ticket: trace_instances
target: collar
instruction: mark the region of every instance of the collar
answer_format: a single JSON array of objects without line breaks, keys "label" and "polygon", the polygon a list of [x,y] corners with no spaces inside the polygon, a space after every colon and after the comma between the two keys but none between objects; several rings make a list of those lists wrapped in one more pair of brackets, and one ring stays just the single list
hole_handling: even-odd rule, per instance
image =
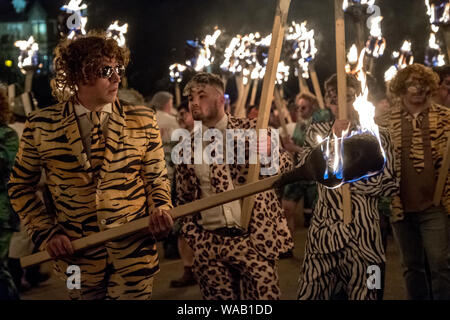
[{"label": "collar", "polygon": [[[74,109],[77,116],[79,117],[83,115],[91,112],[92,111],[88,109],[78,102],[74,103]],[[101,112],[105,112],[111,114],[112,112],[112,103],[108,103],[103,106]]]},{"label": "collar", "polygon": [[221,120],[218,121],[214,127],[210,128],[206,127],[208,126],[203,125],[203,130],[205,131],[209,129],[214,129],[214,128],[219,130],[223,132],[227,129],[228,121],[228,115],[225,113]]}]

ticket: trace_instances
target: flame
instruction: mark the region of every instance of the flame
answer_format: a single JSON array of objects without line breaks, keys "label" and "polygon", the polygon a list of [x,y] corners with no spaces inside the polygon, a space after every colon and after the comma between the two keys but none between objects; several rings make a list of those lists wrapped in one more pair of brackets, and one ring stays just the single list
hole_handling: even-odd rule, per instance
[{"label": "flame", "polygon": [[432,32],[430,35],[428,46],[430,50],[427,50],[426,56],[425,58],[425,62],[427,65],[432,67],[437,66],[441,66],[445,65],[445,55],[440,51],[442,51],[437,41],[436,40],[436,34]]},{"label": "flame", "polygon": [[20,40],[15,42],[14,45],[20,49],[20,54],[18,58],[18,66],[21,70],[21,72],[25,74],[26,72],[24,69],[25,67],[36,66],[38,65],[37,58],[39,46],[35,41],[32,35],[28,40]]},{"label": "flame", "polygon": [[[333,189],[339,187],[344,183],[351,182],[354,181],[344,181],[345,177],[343,175],[344,161],[343,153],[344,141],[353,136],[363,134],[370,134],[377,138],[381,152],[386,163],[386,154],[382,146],[379,129],[375,122],[375,107],[372,103],[368,101],[369,91],[367,85],[365,71],[361,68],[359,68],[357,77],[361,84],[362,92],[359,96],[357,96],[353,104],[353,108],[359,114],[359,122],[355,129],[349,134],[350,128],[348,128],[342,132],[342,135],[339,139],[333,132],[332,139],[330,136],[324,140],[319,135],[317,139],[319,143],[325,141],[326,149],[325,151],[322,143],[322,151],[328,167],[330,167],[331,162],[332,175],[342,182],[338,185],[331,188]],[[333,140],[333,153],[332,158],[330,158],[330,139]],[[324,178],[325,180],[329,178],[330,172],[329,168],[327,168],[324,173]],[[358,180],[369,177],[378,173],[379,172],[373,172],[357,179]],[[360,60],[364,60],[364,50],[360,56]],[[362,65],[364,61],[359,61],[359,64]]]},{"label": "flame", "polygon": [[398,70],[397,69],[395,66],[391,66],[385,73],[384,78],[385,82],[388,82],[392,80],[396,75]]},{"label": "flame", "polygon": [[403,69],[409,65],[414,64],[414,58],[413,54],[411,50],[411,41],[405,40],[402,45],[400,51],[395,51],[391,54],[394,61],[394,65],[389,68],[385,73],[384,77],[386,82],[387,82],[393,79],[397,73],[397,71]]},{"label": "flame", "polygon": [[81,14],[81,10],[85,10],[88,6],[86,4],[82,4],[82,0],[70,0],[70,2],[66,5],[62,6],[61,10],[65,11],[70,14],[71,13],[76,14],[79,16],[80,20],[80,25],[74,25],[74,28],[69,28],[70,32],[68,36],[68,39],[73,39],[76,35],[78,30],[81,34],[85,35],[86,33],[85,27],[88,21],[87,17],[83,17]]},{"label": "flame", "polygon": [[348,62],[351,64],[356,64],[358,61],[358,52],[357,48],[355,44],[354,43],[351,47],[347,56]]},{"label": "flame", "polygon": [[186,69],[187,68],[186,66],[181,64],[175,63],[176,64],[172,64],[169,68],[170,74],[170,78],[171,82],[174,82],[181,83],[183,78],[183,73]]},{"label": "flame", "polygon": [[356,5],[367,5],[370,7],[374,6],[375,0],[351,0],[351,5],[349,5],[349,4],[348,0],[344,0],[343,2],[343,6],[342,7],[345,12],[350,6],[351,6]]},{"label": "flame", "polygon": [[222,31],[215,26],[215,32],[211,35],[206,35],[205,39],[203,39],[201,43],[202,45],[198,56],[196,60],[195,65],[191,65],[191,61],[186,61],[186,64],[194,68],[197,72],[202,70],[210,66],[214,61],[214,57],[212,53],[211,49],[215,47],[217,39],[219,38],[222,33]]},{"label": "flame", "polygon": [[257,48],[260,46],[265,47],[269,47],[273,36],[270,34],[262,39],[259,32],[255,33],[251,33],[243,36],[239,35],[235,36],[230,42],[224,53],[224,61],[221,66],[221,68],[235,74],[241,74],[243,77],[243,81],[244,85],[248,84],[249,79],[261,79],[264,77],[266,68],[267,58],[263,61],[263,65],[260,64],[256,57],[257,53]]},{"label": "flame", "polygon": [[119,26],[119,21],[116,20],[115,22],[108,27],[107,32],[107,37],[113,38],[113,39],[117,41],[118,45],[121,47],[125,47],[126,42],[125,35],[127,33],[128,29],[128,24],[126,23],[121,26]]},{"label": "flame", "polygon": [[362,50],[358,56],[358,53],[357,48],[355,44],[353,44],[347,56],[349,63],[345,66],[346,70],[346,72],[350,74],[354,74],[358,76],[360,71],[363,70],[364,63],[365,49]]},{"label": "flame", "polygon": [[371,21],[370,35],[374,37],[381,38],[382,36],[381,26],[381,22],[383,19],[382,15],[378,17],[374,18]]},{"label": "flame", "polygon": [[[425,4],[427,9],[427,14],[430,18],[430,24],[433,32],[437,33],[439,29],[439,26],[445,25],[449,23],[450,21],[450,4],[448,1],[441,3],[436,8],[436,4],[430,4],[429,0],[425,0]],[[440,16],[437,15],[440,14]]]},{"label": "flame", "polygon": [[283,62],[285,61],[280,61],[278,65],[276,78],[277,82],[277,83],[281,85],[283,82],[287,82],[289,77],[289,73],[290,67]]},{"label": "flame", "polygon": [[314,60],[318,51],[315,45],[314,30],[308,30],[306,26],[307,24],[307,20],[298,25],[294,20],[289,28],[286,36],[286,40],[290,41],[294,41],[296,44],[292,53],[291,58],[296,61],[298,61],[299,66],[302,72],[302,77],[306,79],[309,78],[309,63]]},{"label": "flame", "polygon": [[62,7],[63,10],[68,12],[71,13],[87,9],[87,5],[82,3],[83,0],[70,0],[70,2]]}]

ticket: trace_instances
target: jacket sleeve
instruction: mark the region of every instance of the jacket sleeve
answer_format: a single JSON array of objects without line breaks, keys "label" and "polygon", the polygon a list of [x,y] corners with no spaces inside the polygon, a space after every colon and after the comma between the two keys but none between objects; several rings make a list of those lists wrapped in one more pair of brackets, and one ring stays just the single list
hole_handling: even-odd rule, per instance
[{"label": "jacket sleeve", "polygon": [[37,147],[39,143],[37,137],[37,128],[32,115],[26,122],[24,131],[19,146],[15,163],[12,170],[8,187],[8,191],[12,208],[20,217],[35,246],[43,251],[49,239],[56,233],[62,231],[58,226],[54,216],[48,213],[42,201],[36,193],[41,174],[42,167],[41,158]]},{"label": "jacket sleeve", "polygon": [[159,128],[157,123],[155,113],[151,114],[147,127],[148,143],[143,157],[142,170],[141,174],[144,180],[149,208],[159,208],[168,210],[172,208],[171,195],[171,188],[170,181],[167,175],[167,171],[164,152]]}]

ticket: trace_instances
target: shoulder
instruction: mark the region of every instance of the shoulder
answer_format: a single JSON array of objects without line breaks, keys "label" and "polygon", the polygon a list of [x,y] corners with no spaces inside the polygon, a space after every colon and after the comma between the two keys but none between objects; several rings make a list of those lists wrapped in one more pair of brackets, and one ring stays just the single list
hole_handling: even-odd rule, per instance
[{"label": "shoulder", "polygon": [[312,123],[317,123],[330,122],[334,120],[334,119],[333,115],[329,109],[317,109],[313,114],[312,119]]},{"label": "shoulder", "polygon": [[10,127],[7,125],[0,125],[0,138],[2,141],[14,139],[18,139],[18,136],[14,129]]},{"label": "shoulder", "polygon": [[239,118],[237,118],[229,114],[228,115],[228,127],[233,128],[248,129],[252,128],[256,128],[257,119]]},{"label": "shoulder", "polygon": [[450,108],[437,104],[433,103],[430,108],[430,112],[438,114],[438,115],[440,119],[444,119],[445,121],[449,121],[450,117]]},{"label": "shoulder", "polygon": [[136,126],[141,126],[156,125],[156,113],[154,109],[146,106],[140,105],[132,105],[128,104],[122,106],[124,114],[127,121],[127,125]]}]

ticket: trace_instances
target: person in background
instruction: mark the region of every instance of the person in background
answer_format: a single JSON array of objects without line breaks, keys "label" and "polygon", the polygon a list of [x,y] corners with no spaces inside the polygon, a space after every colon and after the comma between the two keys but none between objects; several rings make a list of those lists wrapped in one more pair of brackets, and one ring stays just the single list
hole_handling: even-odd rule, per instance
[{"label": "person in background", "polygon": [[[283,210],[287,220],[289,229],[293,237],[295,228],[295,209],[298,202],[303,198],[304,200],[304,226],[308,228],[317,195],[317,186],[315,182],[311,181],[301,181],[296,183],[290,184],[284,187],[284,191],[282,201]],[[283,144],[290,146],[290,150],[297,152],[302,152],[305,144],[306,136],[307,131],[312,121],[313,115],[318,109],[318,103],[316,97],[312,94],[303,92],[297,95],[295,102],[295,112],[293,112],[293,107],[290,108],[291,116],[294,115],[294,119],[297,121],[291,138],[287,137],[283,138]],[[282,258],[289,258],[293,256],[293,251],[291,250],[279,256]]]},{"label": "person in background", "polygon": [[446,65],[445,66],[437,67],[433,68],[433,71],[438,74],[439,78],[439,86],[437,90],[433,95],[433,101],[437,104],[450,108],[450,66]]},{"label": "person in background", "polygon": [[[168,177],[172,185],[172,199],[174,195],[174,165],[171,159],[171,153],[172,149],[175,144],[171,139],[172,132],[180,127],[176,118],[176,111],[173,106],[173,95],[166,91],[160,91],[155,93],[148,105],[156,110],[156,119],[160,129],[164,152],[168,175]],[[177,239],[172,230],[167,237],[168,238],[163,239],[164,257],[167,259],[176,259],[180,258],[177,246]]]},{"label": "person in background", "polygon": [[19,142],[17,133],[13,129],[8,126],[10,120],[11,114],[5,90],[0,87],[0,165],[1,169],[0,194],[0,300],[19,300],[18,291],[8,268],[8,254],[10,242],[13,232],[18,231],[19,227],[19,220],[15,213],[11,210],[10,202],[8,197],[7,186],[10,170],[13,165]]},{"label": "person in background", "polygon": [[[177,219],[174,223],[173,231],[177,238],[178,250],[183,264],[184,272],[180,279],[172,280],[170,283],[170,287],[174,288],[178,288],[183,287],[194,285],[197,283],[193,271],[194,255],[193,251],[189,246],[186,240],[183,236],[180,231],[182,226],[181,219]],[[187,101],[180,103],[177,109],[178,113],[177,116],[177,120],[181,128],[188,130],[189,132],[193,132],[194,126],[194,120],[190,111],[189,110],[189,106]]]}]

